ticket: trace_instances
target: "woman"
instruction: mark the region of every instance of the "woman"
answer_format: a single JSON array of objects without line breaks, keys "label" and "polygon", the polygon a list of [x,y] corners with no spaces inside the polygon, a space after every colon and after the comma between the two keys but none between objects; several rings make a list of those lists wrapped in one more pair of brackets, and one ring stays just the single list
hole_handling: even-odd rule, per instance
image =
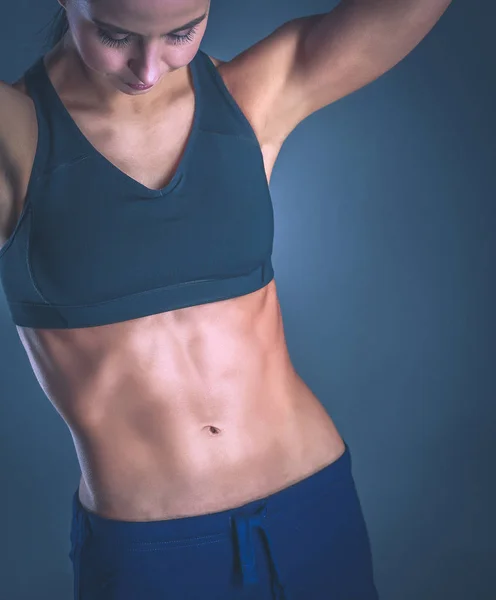
[{"label": "woman", "polygon": [[286,346],[271,259],[274,227],[268,182],[282,142],[305,117],[378,77],[404,57],[429,31],[449,4],[448,0],[344,1],[330,13],[290,21],[231,61],[222,63],[199,50],[210,10],[210,0],[58,0],[62,7],[61,38],[13,84],[0,87],[0,209],[0,273],[9,308],[40,384],[71,430],[81,467],[81,482],[73,497],[72,548],[76,600],[237,599],[376,600],[369,539],[351,471],[350,451],[319,401],[294,370]]}]

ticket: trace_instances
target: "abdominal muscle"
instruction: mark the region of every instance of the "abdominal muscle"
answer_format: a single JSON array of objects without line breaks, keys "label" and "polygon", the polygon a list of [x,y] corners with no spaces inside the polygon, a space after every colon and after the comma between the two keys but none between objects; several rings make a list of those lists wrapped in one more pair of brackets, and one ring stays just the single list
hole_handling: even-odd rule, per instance
[{"label": "abdominal muscle", "polygon": [[147,521],[187,517],[230,509],[269,495],[303,479],[335,461],[345,451],[344,443],[324,408],[293,369],[286,345],[275,281],[258,291],[238,298],[187,308],[106,326],[67,330],[18,330],[41,386],[71,431],[81,468],[79,496],[86,509],[106,518],[127,521]]}]

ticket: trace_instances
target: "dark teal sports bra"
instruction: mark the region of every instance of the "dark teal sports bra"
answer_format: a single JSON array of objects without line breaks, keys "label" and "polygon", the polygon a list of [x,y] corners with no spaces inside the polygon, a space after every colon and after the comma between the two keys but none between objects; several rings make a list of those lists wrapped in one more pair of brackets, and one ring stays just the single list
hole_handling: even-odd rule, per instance
[{"label": "dark teal sports bra", "polygon": [[254,292],[267,285],[274,277],[271,259],[274,235],[274,215],[261,149],[252,127],[230,93],[209,57],[200,50],[191,63],[196,103],[192,131],[178,168],[170,183],[160,190],[150,189],[120,171],[93,147],[78,128],[51,84],[41,56],[25,73],[26,88],[35,105],[39,131],[36,154],[22,214],[12,235],[0,251],[0,279],[14,324],[34,328],[81,328],[116,323],[176,309],[233,298]]}]

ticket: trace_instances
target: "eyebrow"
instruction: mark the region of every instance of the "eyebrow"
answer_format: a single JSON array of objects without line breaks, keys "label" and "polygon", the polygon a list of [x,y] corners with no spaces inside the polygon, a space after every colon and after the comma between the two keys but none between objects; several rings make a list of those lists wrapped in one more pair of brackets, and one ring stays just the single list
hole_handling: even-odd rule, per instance
[{"label": "eyebrow", "polygon": [[[116,33],[123,34],[131,34],[141,36],[142,34],[123,29],[115,25],[102,21],[95,18],[91,20],[98,25],[109,29]],[[202,22],[206,17],[208,13],[206,12],[201,16],[196,18],[180,27],[174,29],[162,35],[170,35],[190,28]]]}]

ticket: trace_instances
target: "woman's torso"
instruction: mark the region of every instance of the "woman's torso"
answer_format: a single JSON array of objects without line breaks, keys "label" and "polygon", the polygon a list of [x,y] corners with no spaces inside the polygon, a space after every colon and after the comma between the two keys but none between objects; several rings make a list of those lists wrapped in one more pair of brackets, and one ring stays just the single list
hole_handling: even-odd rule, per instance
[{"label": "woman's torso", "polygon": [[[80,498],[86,508],[105,517],[123,520],[155,520],[215,512],[238,506],[276,492],[334,462],[344,451],[344,443],[321,403],[294,370],[287,349],[275,280],[259,291],[233,299],[186,308],[104,326],[75,329],[17,329],[39,383],[71,431],[81,467]],[[146,131],[142,118],[114,120],[112,136],[101,137],[98,111],[76,107],[63,83],[69,65],[56,49],[47,55],[46,66],[51,80],[75,122],[94,147],[127,175],[153,189],[162,188],[173,176],[188,138],[194,112],[194,94],[187,77],[177,74],[177,90],[167,109],[153,116],[153,132]],[[16,174],[11,178],[16,218],[21,215],[37,145],[37,124],[35,110],[21,79],[12,86],[21,94],[14,121],[18,124],[16,139],[5,140],[15,158]],[[214,60],[222,77],[259,138],[268,182],[282,142],[261,140],[261,116],[239,82],[244,79],[228,64]],[[3,242],[12,233],[16,221],[12,218],[10,230],[0,232]]]}]

